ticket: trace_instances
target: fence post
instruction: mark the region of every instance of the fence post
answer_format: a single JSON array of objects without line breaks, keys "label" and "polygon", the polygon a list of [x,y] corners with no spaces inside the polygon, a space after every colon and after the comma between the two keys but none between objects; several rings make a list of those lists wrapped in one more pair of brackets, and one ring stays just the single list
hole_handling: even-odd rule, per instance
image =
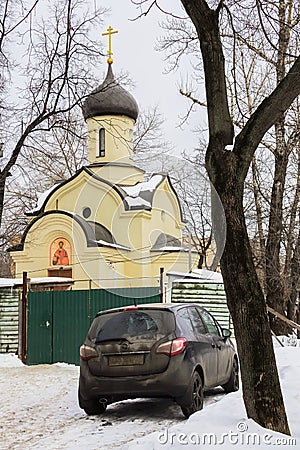
[{"label": "fence post", "polygon": [[164,269],[162,266],[160,269],[160,302],[163,303],[164,301]]},{"label": "fence post", "polygon": [[27,354],[27,280],[27,272],[23,272],[22,297],[21,295],[21,345],[20,358],[23,363],[26,364]]}]

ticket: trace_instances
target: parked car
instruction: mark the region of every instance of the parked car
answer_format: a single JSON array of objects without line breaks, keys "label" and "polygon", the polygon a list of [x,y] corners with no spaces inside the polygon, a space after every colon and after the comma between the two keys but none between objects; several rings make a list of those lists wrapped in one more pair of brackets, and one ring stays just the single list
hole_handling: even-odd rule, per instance
[{"label": "parked car", "polygon": [[239,390],[238,358],[233,344],[230,339],[231,331],[221,327],[211,314],[196,304],[178,303],[176,304],[147,304],[113,309],[100,312],[96,315],[84,343],[80,348],[79,406],[89,415],[104,413],[108,404],[129,398],[148,397],[169,397],[174,399],[180,406],[184,415],[188,417],[203,407],[203,391],[221,385],[226,393]]}]

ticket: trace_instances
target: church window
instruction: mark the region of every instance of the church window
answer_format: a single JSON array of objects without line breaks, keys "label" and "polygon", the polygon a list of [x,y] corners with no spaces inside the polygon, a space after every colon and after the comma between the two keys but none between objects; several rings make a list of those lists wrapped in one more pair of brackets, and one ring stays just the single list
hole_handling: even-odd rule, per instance
[{"label": "church window", "polygon": [[91,214],[91,209],[88,207],[84,207],[82,211],[82,214],[85,219],[89,218]]},{"label": "church window", "polygon": [[104,128],[100,128],[99,131],[99,157],[104,157],[105,155],[105,130]]}]

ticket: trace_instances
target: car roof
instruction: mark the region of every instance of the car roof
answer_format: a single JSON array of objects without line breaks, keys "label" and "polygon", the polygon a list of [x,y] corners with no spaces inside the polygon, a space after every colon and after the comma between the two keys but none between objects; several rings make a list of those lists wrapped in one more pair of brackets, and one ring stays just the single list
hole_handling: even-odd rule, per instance
[{"label": "car roof", "polygon": [[127,305],[120,307],[99,311],[96,316],[97,317],[103,314],[107,314],[113,312],[119,312],[128,310],[153,309],[158,309],[162,310],[175,311],[185,306],[196,306],[200,308],[200,309],[204,309],[199,305],[195,303],[181,302],[179,303],[150,303],[133,305]]}]

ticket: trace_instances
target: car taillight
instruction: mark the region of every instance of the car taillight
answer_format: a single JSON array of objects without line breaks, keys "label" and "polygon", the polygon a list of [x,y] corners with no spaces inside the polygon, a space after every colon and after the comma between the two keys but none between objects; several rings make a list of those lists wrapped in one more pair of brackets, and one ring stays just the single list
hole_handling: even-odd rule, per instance
[{"label": "car taillight", "polygon": [[91,347],[87,345],[83,344],[80,348],[80,357],[83,361],[87,361],[93,358],[98,357],[98,354],[95,348]]},{"label": "car taillight", "polygon": [[177,339],[170,341],[167,342],[162,344],[157,348],[156,353],[168,355],[166,356],[174,356],[183,352],[187,344],[187,342],[186,338],[177,338]]},{"label": "car taillight", "polygon": [[126,307],[122,310],[125,311],[138,310],[138,306],[129,306],[127,307]]}]

